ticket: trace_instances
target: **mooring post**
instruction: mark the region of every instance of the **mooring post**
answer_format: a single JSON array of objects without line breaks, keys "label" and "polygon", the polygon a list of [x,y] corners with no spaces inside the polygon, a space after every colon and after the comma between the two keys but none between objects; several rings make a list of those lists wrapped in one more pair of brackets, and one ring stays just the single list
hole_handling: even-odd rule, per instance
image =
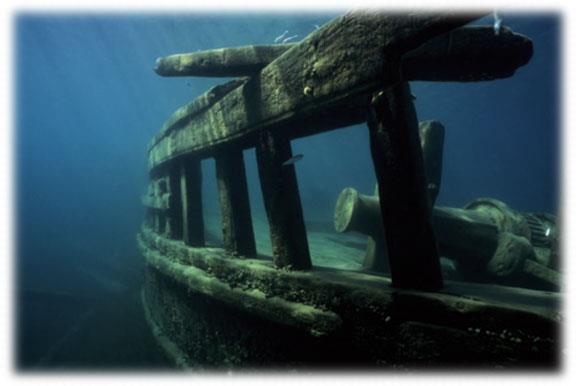
[{"label": "mooring post", "polygon": [[179,176],[182,207],[181,210],[183,227],[182,231],[185,244],[195,247],[201,247],[205,246],[203,213],[202,200],[202,178],[201,163],[200,159],[192,158],[187,158],[180,165],[180,172]]},{"label": "mooring post", "polygon": [[218,181],[219,197],[223,238],[225,249],[234,254],[247,257],[256,257],[256,249],[250,207],[244,160],[242,149],[239,148],[235,149],[226,149],[222,151],[215,157],[217,181]]},{"label": "mooring post", "polygon": [[388,254],[392,285],[399,288],[410,288],[426,290],[437,290],[443,287],[443,283],[437,245],[430,219],[430,211],[418,124],[409,86],[407,82],[402,82],[376,93],[372,98],[368,123],[370,135],[370,146],[377,179],[380,199],[380,206],[388,250]]},{"label": "mooring post", "polygon": [[169,197],[168,201],[167,226],[167,236],[172,239],[181,240],[183,237],[182,204],[180,184],[180,162],[176,162],[169,166],[169,170],[167,176]]},{"label": "mooring post", "polygon": [[311,262],[306,232],[294,164],[282,165],[293,156],[289,139],[279,134],[265,130],[260,133],[256,148],[256,153],[262,193],[269,223],[274,261],[277,267],[288,267],[294,269],[307,269],[311,267]]}]

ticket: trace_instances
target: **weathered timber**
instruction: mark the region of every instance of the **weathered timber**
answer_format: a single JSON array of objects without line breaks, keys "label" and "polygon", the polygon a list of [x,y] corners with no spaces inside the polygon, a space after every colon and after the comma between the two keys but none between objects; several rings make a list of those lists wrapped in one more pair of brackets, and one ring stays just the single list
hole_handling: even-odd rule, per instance
[{"label": "weathered timber", "polygon": [[[551,253],[545,253],[544,247],[537,247],[529,241],[528,235],[520,225],[526,221],[505,204],[483,198],[466,205],[467,209],[444,207],[435,207],[432,211],[431,220],[438,244],[440,255],[454,261],[458,272],[465,280],[525,286],[531,288],[558,290],[560,283],[558,271],[550,268],[554,264]],[[372,245],[368,244],[363,268],[371,271],[388,272],[387,254],[382,252],[386,247],[379,201],[378,197],[359,194],[355,189],[348,187],[341,192],[338,198],[334,214],[334,224],[337,232],[346,232],[355,231],[369,236]],[[542,253],[541,258],[536,254],[539,249]]]},{"label": "weathered timber", "polygon": [[433,207],[435,203],[440,190],[442,173],[443,157],[443,151],[445,131],[444,126],[438,121],[434,120],[430,120],[419,123],[420,140],[426,177],[428,195],[430,207]]},{"label": "weathered timber", "polygon": [[[473,81],[497,79],[511,76],[517,68],[527,63],[532,54],[532,45],[529,39],[519,34],[513,33],[509,28],[503,27],[497,36],[492,26],[459,27],[453,31],[430,40],[414,50],[405,54],[402,61],[402,72],[406,80],[446,81]],[[172,55],[157,59],[155,71],[160,75],[167,76],[232,77],[253,75],[297,44],[290,44],[257,46],[253,45],[229,48],[221,48],[197,52]]]},{"label": "weathered timber", "polygon": [[[366,244],[366,254],[365,254],[362,266],[364,270],[382,273],[389,273],[389,265],[387,251],[387,246],[382,222],[379,218],[379,231],[369,235]],[[373,196],[378,197],[379,193],[377,183],[375,186]],[[378,206],[374,208],[379,216],[380,212],[379,201]],[[336,206],[338,209],[338,202]]]},{"label": "weathered timber", "polygon": [[404,56],[402,63],[402,70],[406,80],[441,81],[453,81],[466,82],[499,79],[512,76],[516,69],[526,64],[532,56],[533,48],[531,40],[520,34],[514,33],[511,29],[503,27],[498,36],[494,32],[493,26],[461,27],[445,35],[432,39]]},{"label": "weathered timber", "polygon": [[[487,264],[495,254],[499,240],[499,232],[498,228],[485,213],[462,209],[452,208],[435,207],[432,212],[432,222],[437,240],[440,254],[457,262],[459,267],[471,272],[475,272],[477,276],[485,273]],[[375,244],[375,250],[381,250],[386,244],[378,196],[366,196],[349,187],[344,189],[339,195],[335,209],[334,218],[334,224],[337,232],[347,232],[354,231],[367,235],[373,239]],[[387,254],[366,254],[365,269],[381,272],[388,272],[388,262],[384,260]]]},{"label": "weathered timber", "polygon": [[160,215],[156,212],[158,211],[151,211],[151,219],[152,227],[156,232],[160,233],[161,232]]},{"label": "weathered timber", "polygon": [[248,79],[235,79],[224,84],[215,86],[199,96],[195,99],[187,104],[177,109],[163,125],[159,132],[153,137],[147,149],[152,149],[154,145],[167,136],[172,131],[182,128],[188,124],[192,118],[194,116],[208,109],[217,101],[226,95],[227,93],[245,83]]},{"label": "weathered timber", "polygon": [[380,211],[380,206],[379,201],[374,198],[360,194],[354,188],[345,188],[338,197],[334,213],[334,222],[335,230],[340,233],[353,231],[361,233],[369,237],[366,254],[363,264],[363,268],[369,271],[382,272],[389,273],[389,267],[386,242]]},{"label": "weathered timber", "polygon": [[256,146],[256,153],[262,193],[268,219],[274,260],[277,267],[285,267],[295,269],[307,269],[311,267],[311,263],[306,232],[295,169],[294,164],[284,165],[282,164],[293,156],[289,140],[281,135],[267,131],[262,131]]},{"label": "weathered timber", "polygon": [[174,163],[170,167],[168,176],[169,192],[169,210],[167,214],[168,229],[167,236],[173,239],[182,239],[183,233],[183,215],[181,193],[181,189],[180,185],[181,181],[180,166]]},{"label": "weathered timber", "polygon": [[361,194],[354,188],[348,187],[342,191],[338,197],[334,213],[334,222],[335,230],[340,233],[354,231],[373,236],[383,233],[382,219],[380,213],[380,204],[378,198]]},{"label": "weathered timber", "polygon": [[182,202],[183,241],[190,246],[200,247],[205,245],[203,212],[202,203],[202,178],[201,163],[199,159],[187,158],[180,163],[180,187]]},{"label": "weathered timber", "polygon": [[[308,304],[329,305],[338,295],[335,287],[327,287],[321,282],[326,281],[363,290],[365,294],[373,291],[377,291],[390,297],[387,301],[392,301],[395,294],[440,300],[456,314],[470,312],[475,307],[461,307],[460,301],[495,303],[496,307],[524,308],[552,320],[558,320],[559,312],[558,308],[561,295],[557,293],[496,285],[488,286],[475,283],[457,282],[447,282],[444,288],[437,292],[425,292],[409,290],[393,289],[389,278],[367,274],[362,272],[328,268],[321,270],[301,271],[279,270],[274,267],[272,261],[263,259],[235,259],[222,248],[190,248],[179,242],[165,238],[148,228],[142,227],[138,237],[140,249],[147,249],[159,252],[164,259],[212,272],[215,278],[228,282],[231,287],[237,287],[246,282],[246,276],[254,276],[250,283],[255,288],[259,288],[269,296],[280,296],[290,301],[301,301]],[[408,312],[413,319],[423,322],[430,322],[438,316],[408,306],[404,311]],[[476,309],[480,313],[473,315],[486,321],[495,323],[499,320],[488,313],[484,313]],[[464,320],[450,317],[446,320],[453,327],[466,327]],[[526,327],[538,327],[527,322]],[[289,281],[294,281],[289,286],[285,283]],[[298,291],[306,287],[307,291]],[[358,294],[358,298],[362,298],[362,294]],[[512,318],[509,323],[515,323]],[[430,304],[431,309],[436,306]]]},{"label": "weathered timber", "polygon": [[[153,190],[153,195],[156,197],[161,197],[163,202],[167,202],[166,207],[169,208],[170,202],[170,194],[168,190],[168,185],[166,177],[154,178],[152,182]],[[166,234],[168,228],[167,215],[167,210],[154,210],[153,214],[155,221],[155,228],[158,233]]]},{"label": "weathered timber", "polygon": [[276,59],[242,85],[233,89],[207,109],[191,116],[187,123],[155,143],[149,153],[149,164],[150,170],[180,154],[206,151],[214,146],[256,134],[261,129],[278,129],[281,125],[291,137],[318,132],[364,121],[366,116],[366,95],[397,82],[400,77],[400,62],[403,55],[436,36],[446,33],[475,19],[478,15],[424,14],[391,15],[351,13],[335,19]]},{"label": "weathered timber", "polygon": [[142,203],[145,207],[157,210],[168,210],[170,204],[169,200],[170,194],[166,194],[162,196],[153,196],[147,195],[142,197]]},{"label": "weathered timber", "polygon": [[454,208],[437,207],[433,209],[432,221],[436,234],[440,251],[446,257],[457,260],[460,266],[468,266],[470,271],[477,270],[478,272],[484,271],[487,263],[496,251],[498,245],[499,231],[497,225],[491,222],[489,218],[481,213],[469,210]]},{"label": "weathered timber", "polygon": [[189,76],[214,77],[232,77],[253,75],[296,44],[284,44],[282,45],[252,45],[239,47],[214,49],[192,53],[169,55],[171,56],[163,57],[157,59],[155,69],[156,73],[162,76]]},{"label": "weathered timber", "polygon": [[551,269],[535,261],[531,260],[526,260],[524,263],[523,271],[527,274],[538,278],[543,281],[547,282],[557,288],[561,288],[561,278],[559,272],[553,269]]},{"label": "weathered timber", "polygon": [[177,368],[186,370],[194,368],[190,365],[192,362],[191,358],[182,350],[163,332],[161,327],[156,321],[152,311],[150,308],[147,296],[147,289],[142,286],[140,293],[140,299],[144,313],[144,317],[156,341],[166,354],[169,359],[170,357]]},{"label": "weathered timber", "polygon": [[[476,363],[506,366],[554,361],[559,323],[563,316],[558,310],[560,294],[493,285],[489,286],[447,281],[444,290],[435,293],[391,288],[389,279],[364,273],[331,269],[316,271],[292,271],[275,269],[270,261],[259,259],[235,259],[220,248],[189,248],[180,242],[167,239],[143,227],[138,243],[145,256],[151,278],[146,284],[154,316],[164,335],[175,340],[176,345],[188,353],[196,353],[192,347],[200,344],[225,345],[228,339],[234,340],[233,353],[242,342],[257,340],[256,346],[267,349],[266,342],[279,340],[279,330],[287,334],[286,326],[290,326],[310,337],[324,336],[309,345],[315,356],[320,355],[323,338],[328,338],[333,351],[335,339],[347,349],[338,351],[338,356],[344,355],[346,359],[360,355],[366,365],[378,363],[420,364]],[[278,324],[278,330],[245,329],[242,336],[251,338],[238,342],[229,336],[219,340],[211,330],[227,308],[232,318],[254,315]],[[237,355],[239,365],[248,365],[241,360],[248,356]],[[189,328],[190,319],[202,332]],[[283,350],[267,350],[272,354],[283,355]],[[248,322],[259,323],[252,317]],[[199,309],[201,303],[209,306]],[[253,346],[243,346],[247,351]]]},{"label": "weathered timber", "polygon": [[402,82],[374,95],[371,106],[371,112],[368,122],[370,137],[370,146],[377,179],[380,199],[380,206],[387,245],[390,270],[393,285],[402,288],[413,288],[425,290],[436,290],[442,287],[442,277],[436,241],[430,220],[430,214],[422,152],[419,136],[418,124],[409,86],[407,82]]},{"label": "weathered timber", "polygon": [[261,316],[277,322],[307,330],[310,334],[321,335],[328,334],[339,328],[342,323],[340,317],[332,312],[319,309],[309,305],[288,301],[279,297],[268,297],[262,291],[255,289],[243,289],[239,287],[232,287],[226,282],[214,277],[201,269],[164,258],[161,254],[149,249],[144,249],[143,252],[148,264],[152,266],[164,274],[185,285],[190,289],[246,311],[253,312]]},{"label": "weathered timber", "polygon": [[[338,232],[355,231],[368,235],[365,257],[363,263],[363,269],[370,271],[388,273],[389,269],[386,244],[379,206],[379,201],[360,194],[352,188],[345,188],[339,196],[336,206],[334,220],[335,227]],[[438,194],[441,181],[443,150],[444,128],[438,121],[431,120],[419,123],[420,139],[423,155],[424,165],[427,177],[427,187],[430,206],[432,208]],[[378,196],[378,186],[376,185],[374,195]]]},{"label": "weathered timber", "polygon": [[226,249],[234,255],[238,255],[252,257],[256,257],[256,249],[250,207],[243,153],[241,149],[233,148],[235,149],[225,149],[219,153],[215,158],[216,168],[216,174],[218,182],[222,229],[224,245]]}]

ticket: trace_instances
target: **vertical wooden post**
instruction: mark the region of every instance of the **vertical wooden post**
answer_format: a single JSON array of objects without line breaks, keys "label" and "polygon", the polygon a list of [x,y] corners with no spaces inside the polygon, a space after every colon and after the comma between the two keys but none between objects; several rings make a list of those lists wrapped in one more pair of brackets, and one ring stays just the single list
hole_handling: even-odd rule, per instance
[{"label": "vertical wooden post", "polygon": [[155,209],[153,209],[152,212],[153,220],[153,224],[152,229],[157,233],[161,233],[161,220],[159,211]]},{"label": "vertical wooden post", "polygon": [[188,246],[201,247],[205,245],[202,199],[202,180],[201,161],[198,159],[186,159],[180,165],[180,173],[179,177],[182,207],[183,240]]},{"label": "vertical wooden post", "polygon": [[169,202],[169,209],[167,213],[167,237],[174,239],[183,239],[183,217],[180,181],[180,163],[178,162],[170,166],[167,178],[168,182]]},{"label": "vertical wooden post", "polygon": [[291,145],[287,138],[266,130],[259,134],[259,138],[256,148],[256,153],[262,192],[269,223],[274,261],[277,267],[287,267],[295,269],[307,269],[311,267],[311,263],[305,226],[294,165],[283,166],[283,163],[292,157]]},{"label": "vertical wooden post", "polygon": [[155,210],[152,208],[146,208],[145,221],[145,225],[150,229],[154,229]]},{"label": "vertical wooden post", "polygon": [[[156,218],[155,220],[156,226],[155,228],[157,233],[164,234],[166,229],[166,211],[162,210],[156,210],[155,216]],[[155,180],[155,197],[161,197],[167,193],[167,189],[166,182],[164,178],[159,178]]]},{"label": "vertical wooden post", "polygon": [[433,208],[440,190],[442,174],[443,158],[443,149],[445,133],[445,128],[439,121],[433,120],[429,120],[419,123],[420,140],[422,149],[423,159],[427,183],[426,188],[428,192],[430,208]]},{"label": "vertical wooden post", "polygon": [[[387,253],[387,245],[383,225],[380,226],[380,237],[368,236],[366,248],[366,254],[363,263],[363,268],[371,271],[383,273],[390,273],[389,265],[389,261]],[[374,196],[379,197],[379,189],[377,183],[374,189]],[[380,205],[378,205],[378,215],[381,220],[380,209]]]},{"label": "vertical wooden post", "polygon": [[418,123],[408,83],[402,82],[385,90],[375,94],[371,102],[368,124],[370,133],[370,146],[378,183],[381,213],[387,242],[390,270],[393,286],[401,288],[410,288],[426,290],[436,290],[442,288],[443,284],[436,241],[430,219],[430,212],[422,152],[419,136]]},{"label": "vertical wooden post", "polygon": [[226,250],[234,254],[249,257],[256,257],[256,247],[251,216],[249,198],[243,154],[241,149],[226,149],[215,157],[217,181],[218,181],[220,211],[224,245]]}]

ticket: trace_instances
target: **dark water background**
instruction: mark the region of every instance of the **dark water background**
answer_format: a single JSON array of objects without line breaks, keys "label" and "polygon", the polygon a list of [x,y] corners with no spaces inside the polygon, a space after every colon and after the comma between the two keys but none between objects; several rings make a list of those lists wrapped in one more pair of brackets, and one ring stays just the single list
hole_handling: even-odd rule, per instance
[{"label": "dark water background", "polygon": [[[19,316],[15,355],[18,368],[166,367],[147,332],[137,300],[143,264],[134,240],[144,214],[139,201],[147,186],[146,148],[150,139],[175,109],[224,79],[182,78],[161,78],[152,71],[157,57],[175,53],[246,44],[269,44],[285,30],[303,37],[337,14],[282,14],[110,15],[88,14],[73,15],[21,14],[16,19],[15,61],[17,198],[17,260]],[[481,83],[412,83],[419,119],[439,119],[446,127],[443,183],[438,205],[460,206],[477,197],[489,196],[502,200],[516,210],[558,212],[559,69],[560,21],[556,15],[503,15],[504,24],[534,40],[534,57],[510,79]],[[373,192],[374,180],[365,124],[293,141],[293,152],[305,155],[296,165],[305,216],[308,221],[330,222],[336,197],[344,187],[351,186],[366,194]],[[245,152],[253,212],[261,216],[263,212],[253,151]],[[204,161],[205,205],[208,214],[218,212],[213,161]],[[477,24],[492,24],[492,18],[486,18]]]}]

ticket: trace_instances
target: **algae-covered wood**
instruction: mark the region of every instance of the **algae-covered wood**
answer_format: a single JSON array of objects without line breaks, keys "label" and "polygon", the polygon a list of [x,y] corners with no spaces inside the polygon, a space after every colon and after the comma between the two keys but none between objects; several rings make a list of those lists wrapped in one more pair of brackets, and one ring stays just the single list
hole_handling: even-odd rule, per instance
[{"label": "algae-covered wood", "polygon": [[256,256],[256,247],[253,229],[248,189],[246,178],[246,174],[242,150],[236,149],[226,149],[226,151],[219,153],[215,159],[216,163],[216,173],[218,184],[220,211],[221,228],[225,247],[230,253],[241,256],[250,257]]},{"label": "algae-covered wood", "polygon": [[[518,67],[524,65],[532,56],[532,45],[529,39],[505,27],[496,35],[492,26],[461,27],[449,33],[432,39],[404,56],[402,66],[403,77],[407,80],[449,81],[475,81],[510,77]],[[155,71],[162,76],[230,77],[253,75],[297,44],[294,43],[277,45],[252,45],[239,47],[221,48],[189,53],[176,54],[157,59]]]},{"label": "algae-covered wood", "polygon": [[268,220],[274,260],[278,268],[307,269],[311,267],[311,262],[306,230],[294,164],[284,165],[285,160],[292,159],[292,152],[290,142],[279,133],[275,134],[268,131],[261,131],[256,148],[256,154],[263,200]]},{"label": "algae-covered wood", "polygon": [[[262,128],[278,129],[281,124],[290,137],[298,136],[298,132],[307,129],[305,120],[333,114],[340,117],[336,120],[330,120],[316,130],[326,130],[327,126],[336,124],[333,128],[352,123],[363,115],[350,114],[344,106],[378,88],[388,86],[400,80],[400,62],[403,55],[438,35],[448,32],[475,19],[478,15],[430,14],[420,13],[401,15],[351,13],[335,19],[280,56],[243,84],[233,89],[205,110],[201,110],[179,129],[173,130],[153,146],[149,153],[149,165],[151,169],[179,155],[204,150],[210,147],[244,137]],[[290,123],[296,124],[291,128],[287,128]]]},{"label": "algae-covered wood", "polygon": [[419,133],[426,178],[426,187],[428,192],[430,207],[433,208],[440,190],[442,177],[443,153],[445,130],[444,126],[438,120],[429,120],[419,123]]},{"label": "algae-covered wood", "polygon": [[[291,326],[317,338],[317,345],[331,339],[333,349],[346,347],[340,354],[347,358],[363,352],[364,365],[388,366],[392,363],[449,363],[460,362],[484,364],[494,363],[501,366],[548,365],[555,363],[558,326],[562,316],[559,311],[560,294],[518,288],[461,283],[447,281],[444,290],[433,293],[392,288],[390,278],[358,272],[325,268],[308,271],[291,271],[275,269],[272,261],[260,259],[236,259],[220,248],[188,248],[181,242],[165,238],[144,227],[139,236],[139,244],[154,277],[159,275],[175,282],[164,295],[181,298],[183,308],[190,303],[214,299],[232,310],[231,315],[255,315],[278,324],[279,332],[283,326]],[[165,300],[163,296],[154,316],[165,324],[164,334],[183,343],[195,335],[195,329],[189,329],[188,319],[174,319],[161,311]],[[258,339],[277,339],[273,336],[263,336],[257,331],[245,331]],[[221,318],[221,308],[212,316],[201,314],[197,318]],[[211,307],[202,312],[210,313]]]},{"label": "algae-covered wood", "polygon": [[397,85],[375,94],[372,101],[368,124],[370,136],[370,148],[378,184],[381,217],[387,245],[388,258],[393,285],[402,288],[415,288],[425,290],[436,290],[442,287],[442,276],[436,239],[430,220],[430,209],[425,170],[419,134],[418,122],[408,82],[402,82]]},{"label": "algae-covered wood", "polygon": [[169,204],[170,198],[170,194],[165,194],[161,196],[156,196],[148,195],[142,196],[141,201],[143,206],[154,209],[159,210],[167,210],[170,208]]},{"label": "algae-covered wood", "polygon": [[196,159],[188,159],[180,164],[180,196],[182,200],[181,209],[182,207],[182,227],[183,241],[190,246],[204,246],[205,242],[204,231],[204,219],[202,203],[202,173],[200,160]]},{"label": "algae-covered wood", "polygon": [[260,70],[279,56],[295,45],[293,44],[285,44],[281,45],[252,45],[240,47],[226,48],[222,48],[185,54],[176,54],[157,59],[155,71],[160,75],[165,76],[184,76],[188,75],[208,77],[230,77],[251,75]]}]

